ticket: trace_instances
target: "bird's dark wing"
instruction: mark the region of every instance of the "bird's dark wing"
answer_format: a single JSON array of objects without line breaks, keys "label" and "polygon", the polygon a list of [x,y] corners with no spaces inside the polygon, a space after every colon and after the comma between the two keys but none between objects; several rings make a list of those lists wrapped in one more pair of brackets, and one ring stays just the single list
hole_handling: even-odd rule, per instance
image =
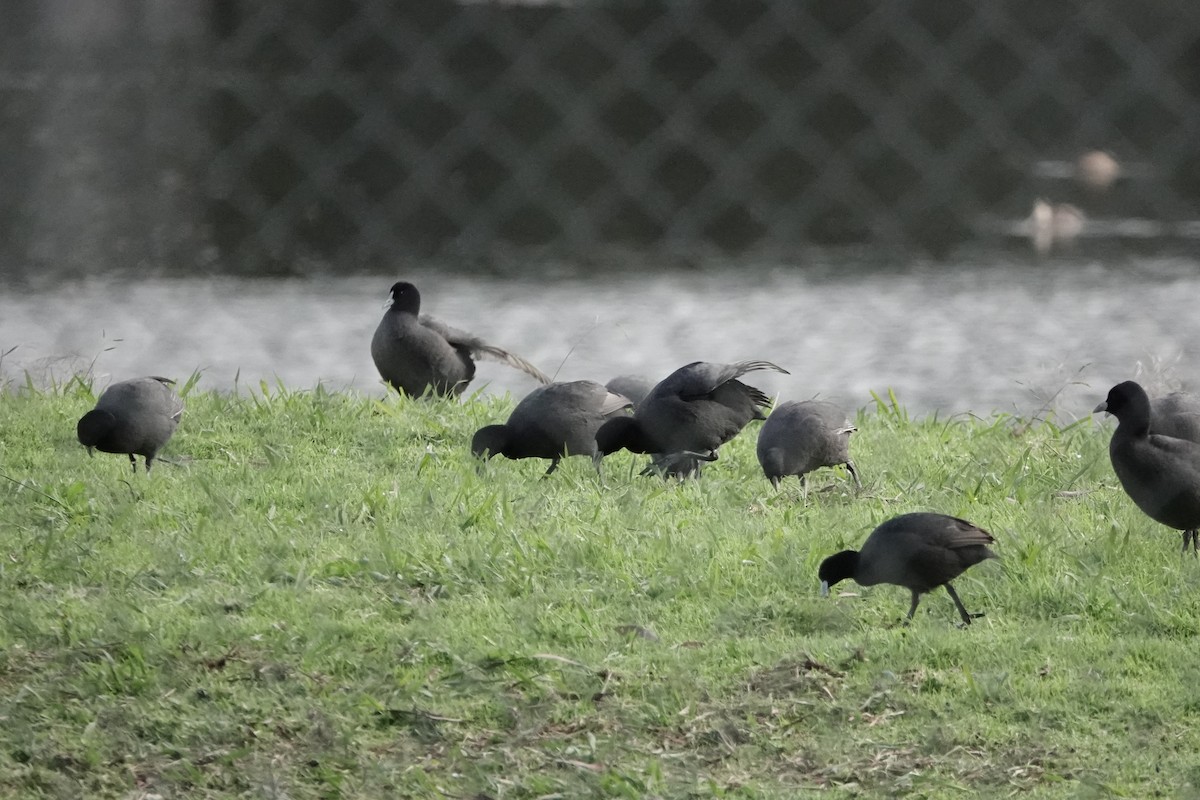
[{"label": "bird's dark wing", "polygon": [[[663,383],[668,385],[673,393],[686,399],[706,395],[712,392],[718,387],[749,372],[768,369],[787,374],[791,374],[786,370],[768,361],[744,361],[731,364],[720,364],[708,362],[694,362],[680,369],[665,379]],[[762,404],[770,402],[764,394]]]},{"label": "bird's dark wing", "polygon": [[923,536],[917,536],[913,542],[900,572],[901,580],[894,581],[919,592],[929,591],[935,587],[951,581],[972,565],[997,556],[986,546],[994,542],[994,538],[986,531],[965,520],[946,516],[940,526]]},{"label": "bird's dark wing", "polygon": [[439,334],[453,347],[468,351],[472,356],[489,359],[504,363],[529,375],[542,384],[550,384],[552,379],[528,361],[504,349],[488,344],[480,338],[470,333],[446,324],[432,317],[423,315],[419,318],[422,325]]},{"label": "bird's dark wing", "polygon": [[1191,463],[1200,464],[1200,444],[1190,440],[1157,433],[1151,433],[1148,438],[1154,449],[1169,454],[1173,457],[1184,459]]},{"label": "bird's dark wing", "polygon": [[945,526],[939,542],[942,546],[955,549],[982,545],[986,546],[995,542],[994,537],[987,531],[965,520],[954,517],[947,517]]},{"label": "bird's dark wing", "polygon": [[156,381],[162,385],[169,404],[169,411],[168,416],[177,422],[181,419],[185,406],[183,401],[171,388],[177,382],[171,379],[159,376],[149,376],[150,379]]}]

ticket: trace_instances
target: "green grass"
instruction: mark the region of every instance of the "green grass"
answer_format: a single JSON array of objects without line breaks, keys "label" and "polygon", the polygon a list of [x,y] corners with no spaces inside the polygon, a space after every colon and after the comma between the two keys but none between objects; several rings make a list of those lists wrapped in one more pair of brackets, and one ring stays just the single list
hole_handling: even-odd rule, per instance
[{"label": "green grass", "polygon": [[[603,478],[578,457],[544,480],[545,461],[475,463],[466,445],[476,427],[505,418],[512,400],[482,398],[462,405],[267,387],[246,396],[191,391],[182,425],[152,474],[132,474],[124,456],[86,454],[74,439],[74,423],[94,402],[88,383],[0,393],[0,796],[29,797],[792,798],[827,789],[825,796],[1186,796],[1200,786],[1200,562],[1178,557],[1178,535],[1142,516],[1117,486],[1107,458],[1108,431],[1088,422],[1064,427],[1003,417],[911,420],[890,400],[861,415],[852,448],[866,485],[858,496],[841,469],[815,473],[807,506],[795,480],[772,490],[753,457],[757,424],[725,448],[700,481],[672,483],[636,476],[642,460],[624,453],[606,460]],[[926,596],[911,627],[899,627],[909,596],[901,587],[840,585],[842,597],[820,598],[815,572],[822,557],[859,542],[886,517],[919,508],[965,516],[995,534],[1002,559],[976,566],[955,583],[968,607],[988,614],[964,630],[944,591]]]}]

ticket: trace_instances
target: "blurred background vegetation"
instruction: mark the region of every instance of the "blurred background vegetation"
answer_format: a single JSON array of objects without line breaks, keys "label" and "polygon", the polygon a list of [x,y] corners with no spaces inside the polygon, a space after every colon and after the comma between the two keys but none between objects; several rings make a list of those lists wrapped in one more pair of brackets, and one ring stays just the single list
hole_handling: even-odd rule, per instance
[{"label": "blurred background vegetation", "polygon": [[863,0],[478,2],[345,0],[6,0],[0,40],[0,273],[315,274],[386,270],[401,261],[500,270],[555,259],[587,271],[711,260],[803,260],[805,252],[851,249],[862,262],[879,253],[972,260],[1004,249],[1043,255],[1069,248],[1195,254],[1200,212],[1200,6],[1180,0],[1120,4],[1048,0],[950,4],[924,0],[879,4]]}]

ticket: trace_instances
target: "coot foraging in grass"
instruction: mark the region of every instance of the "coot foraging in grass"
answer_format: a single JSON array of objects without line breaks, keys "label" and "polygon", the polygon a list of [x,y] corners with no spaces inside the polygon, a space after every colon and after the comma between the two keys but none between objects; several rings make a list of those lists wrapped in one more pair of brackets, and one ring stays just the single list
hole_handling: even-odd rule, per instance
[{"label": "coot foraging in grass", "polygon": [[897,516],[879,525],[869,536],[860,551],[846,550],[826,558],[819,567],[822,594],[828,594],[829,587],[849,577],[864,586],[886,583],[907,587],[913,597],[906,621],[912,620],[922,594],[944,585],[957,608],[965,625],[983,613],[972,614],[967,611],[950,582],[972,565],[996,556],[987,546],[995,541],[988,532],[965,520],[937,513],[917,512]]},{"label": "coot foraging in grass", "polygon": [[1200,443],[1152,432],[1151,404],[1143,388],[1132,380],[1113,386],[1105,400],[1094,409],[1094,413],[1105,411],[1117,417],[1118,425],[1110,442],[1109,452],[1114,471],[1127,494],[1142,511],[1156,521],[1182,531],[1182,548],[1185,553],[1190,542],[1195,553],[1200,525]]},{"label": "coot foraging in grass", "polygon": [[149,472],[157,452],[172,436],[181,418],[184,407],[183,401],[171,387],[175,381],[160,377],[141,377],[111,384],[98,400],[94,409],[86,413],[77,423],[77,439],[92,453],[93,448],[109,453],[127,454],[136,473],[136,454],[145,458],[145,470]]},{"label": "coot foraging in grass", "polygon": [[653,387],[653,383],[648,379],[639,375],[621,375],[613,378],[606,383],[606,388],[613,392],[629,399],[635,407],[639,405]]},{"label": "coot foraging in grass", "polygon": [[612,419],[602,425],[595,436],[602,456],[624,448],[632,452],[656,455],[655,466],[669,474],[695,474],[701,460],[715,460],[718,447],[734,437],[751,419],[763,419],[762,410],[769,405],[769,398],[757,388],[742,383],[736,379],[749,372],[768,369],[787,374],[786,370],[768,361],[745,361],[732,364],[694,362],[678,369],[654,386],[637,408],[633,416]]},{"label": "coot foraging in grass", "polygon": [[475,358],[491,358],[522,371],[544,384],[551,382],[548,377],[527,361],[501,348],[490,345],[473,335],[426,316],[420,316],[420,293],[411,283],[397,282],[391,287],[388,307],[372,338],[371,347],[372,358],[382,378],[398,390],[412,396],[421,396],[427,391],[440,396],[459,395],[475,375]]},{"label": "coot foraging in grass", "polygon": [[537,388],[520,401],[505,424],[484,426],[475,433],[471,447],[474,455],[486,457],[500,454],[512,459],[529,458],[543,458],[552,460],[546,474],[553,473],[562,457],[572,455],[596,455],[596,432],[606,419],[621,413],[632,405],[626,397],[611,392],[597,382],[582,380],[573,382],[553,383]]},{"label": "coot foraging in grass", "polygon": [[1151,403],[1151,432],[1200,443],[1200,401],[1192,395],[1182,392],[1175,392],[1153,399]]},{"label": "coot foraging in grass", "polygon": [[820,467],[845,465],[857,487],[861,488],[861,482],[849,453],[850,434],[857,430],[843,409],[832,403],[821,401],[789,401],[776,406],[760,430],[757,445],[757,456],[767,478],[777,487],[783,477],[797,475],[806,491],[806,474]]}]

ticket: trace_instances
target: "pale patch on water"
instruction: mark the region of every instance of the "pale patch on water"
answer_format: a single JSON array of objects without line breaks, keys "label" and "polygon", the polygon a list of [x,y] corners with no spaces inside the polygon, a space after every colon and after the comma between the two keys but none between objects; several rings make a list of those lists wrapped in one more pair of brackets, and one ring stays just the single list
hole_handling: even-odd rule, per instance
[{"label": "pale patch on water", "polygon": [[[1200,263],[1159,261],[1122,266],[966,268],[938,267],[840,276],[826,267],[815,278],[796,269],[623,275],[598,280],[498,278],[416,271],[397,276],[310,280],[168,279],[60,284],[51,291],[7,292],[0,297],[0,353],[16,347],[0,361],[0,378],[23,383],[26,370],[40,383],[92,369],[100,383],[151,373],[182,379],[199,369],[202,387],[224,390],[280,381],[290,388],[348,388],[383,395],[369,352],[369,342],[392,280],[409,279],[422,290],[424,311],[522,355],[562,381],[637,372],[656,379],[692,360],[768,359],[792,371],[790,376],[754,372],[746,381],[784,399],[827,398],[859,409],[892,389],[912,414],[1006,411],[1032,415],[1050,400],[1063,420],[1085,416],[1115,382],[1137,376],[1153,391],[1200,385]],[[496,363],[481,362],[473,389],[522,395],[535,386],[529,377]]]}]

